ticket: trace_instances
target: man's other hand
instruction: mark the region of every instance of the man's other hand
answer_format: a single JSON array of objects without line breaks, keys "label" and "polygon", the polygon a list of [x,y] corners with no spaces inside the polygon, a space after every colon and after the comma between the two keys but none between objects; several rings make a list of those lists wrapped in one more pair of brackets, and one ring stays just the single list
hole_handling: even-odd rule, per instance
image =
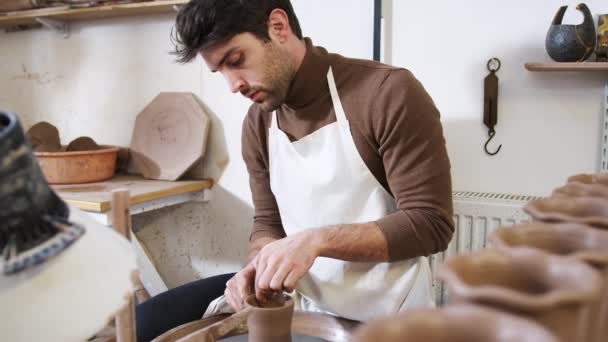
[{"label": "man's other hand", "polygon": [[225,296],[227,301],[236,312],[241,311],[244,307],[244,301],[246,297],[254,293],[254,283],[256,271],[253,265],[257,258],[250,263],[232,277],[226,284]]}]

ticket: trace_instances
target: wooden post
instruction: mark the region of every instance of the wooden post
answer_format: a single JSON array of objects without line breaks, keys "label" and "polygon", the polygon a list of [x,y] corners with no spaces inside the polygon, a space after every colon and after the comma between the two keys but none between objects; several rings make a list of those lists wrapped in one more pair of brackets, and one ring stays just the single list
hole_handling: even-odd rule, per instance
[{"label": "wooden post", "polygon": [[[129,191],[120,189],[112,192],[112,224],[114,229],[130,240],[131,234],[131,220],[129,212]],[[134,297],[132,294],[129,298],[129,303],[119,312],[115,318],[116,328],[116,338],[117,342],[136,342],[135,307]]]}]

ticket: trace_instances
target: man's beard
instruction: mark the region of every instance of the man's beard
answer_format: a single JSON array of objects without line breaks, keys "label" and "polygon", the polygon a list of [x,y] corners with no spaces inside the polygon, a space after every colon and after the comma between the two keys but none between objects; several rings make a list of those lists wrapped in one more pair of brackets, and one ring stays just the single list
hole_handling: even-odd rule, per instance
[{"label": "man's beard", "polygon": [[266,112],[274,111],[284,103],[293,78],[296,72],[294,64],[288,53],[277,46],[271,41],[265,44],[264,63],[264,76],[262,91],[266,92],[267,97],[263,102],[259,104],[260,108]]}]

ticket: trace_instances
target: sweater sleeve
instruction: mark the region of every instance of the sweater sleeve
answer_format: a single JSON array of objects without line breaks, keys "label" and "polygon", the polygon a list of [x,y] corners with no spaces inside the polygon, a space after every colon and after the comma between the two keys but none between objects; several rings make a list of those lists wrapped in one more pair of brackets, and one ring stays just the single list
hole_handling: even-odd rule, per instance
[{"label": "sweater sleeve", "polygon": [[267,143],[267,129],[261,117],[261,113],[254,113],[253,106],[243,122],[242,135],[242,155],[249,174],[249,180],[254,208],[254,220],[252,229],[249,240],[252,241],[262,237],[268,237],[281,238],[286,236],[282,225],[277,203],[270,187],[268,160],[264,151]]},{"label": "sweater sleeve", "polygon": [[410,72],[404,69],[392,69],[377,90],[371,114],[375,119],[369,121],[373,128],[373,132],[386,173],[388,185],[394,197],[399,210],[376,221],[387,240],[390,260],[400,260],[433,254],[445,250],[452,237],[454,231],[450,166],[438,110],[431,98],[422,85]]}]

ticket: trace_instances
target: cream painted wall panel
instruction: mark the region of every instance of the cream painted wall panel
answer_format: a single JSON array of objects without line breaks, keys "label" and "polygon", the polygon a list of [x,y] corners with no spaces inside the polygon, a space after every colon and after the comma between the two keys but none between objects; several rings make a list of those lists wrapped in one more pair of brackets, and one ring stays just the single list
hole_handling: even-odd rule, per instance
[{"label": "cream painted wall panel", "polygon": [[168,54],[171,48],[168,38],[172,22],[170,15],[145,18],[102,20],[71,25],[71,35],[69,39],[48,30],[42,30],[0,35],[0,57],[3,62],[0,68],[0,77],[5,80],[0,97],[1,105],[20,114],[26,126],[41,120],[48,120],[60,129],[62,141],[66,142],[80,135],[89,135],[103,143],[129,145],[135,117],[160,91],[185,91],[200,93],[200,62],[182,66],[173,62],[173,57]]},{"label": "cream painted wall panel", "polygon": [[[564,22],[574,24],[582,21],[582,17],[574,8],[577,2],[552,0],[542,1],[493,1],[471,0],[452,2],[432,0],[424,2],[393,1],[393,63],[408,68],[422,81],[441,111],[453,170],[454,188],[468,190],[543,195],[565,180],[566,176],[579,172],[593,172],[597,166],[599,135],[599,120],[602,105],[603,83],[608,76],[572,73],[541,74],[528,72],[523,66],[525,62],[548,60],[544,46],[545,34],[556,11],[563,4],[570,4]],[[490,146],[491,150],[503,143],[502,151],[496,157],[487,157],[482,149],[487,137],[487,130],[483,123],[483,78],[488,74],[485,62],[494,55],[502,60],[502,67],[499,73],[499,101],[497,134]],[[595,14],[608,12],[608,6],[604,1],[585,1]]]},{"label": "cream painted wall panel", "polygon": [[311,37],[315,45],[323,46],[331,52],[338,53],[348,57],[373,59],[373,20],[374,0],[292,0],[293,7],[298,16],[304,36]]}]

